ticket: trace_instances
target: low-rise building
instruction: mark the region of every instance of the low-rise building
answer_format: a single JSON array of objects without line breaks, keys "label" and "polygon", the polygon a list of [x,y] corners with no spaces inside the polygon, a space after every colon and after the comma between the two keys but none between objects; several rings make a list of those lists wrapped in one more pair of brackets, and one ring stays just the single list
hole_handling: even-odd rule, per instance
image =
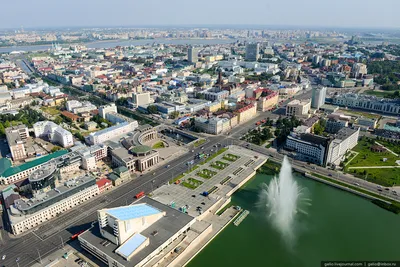
[{"label": "low-rise building", "polygon": [[326,132],[334,134],[338,132],[339,130],[348,126],[349,121],[350,123],[351,117],[340,113],[332,113],[327,116],[328,119],[326,123],[326,129],[325,127]]},{"label": "low-rise building", "polygon": [[112,183],[109,179],[105,178],[103,178],[97,181],[96,182],[97,187],[98,185],[99,191],[100,194],[112,188]]},{"label": "low-rise building", "polygon": [[364,126],[368,128],[375,129],[377,125],[377,122],[378,120],[374,118],[359,117],[357,121],[357,124],[361,126]]},{"label": "low-rise building", "polygon": [[120,166],[120,167],[115,168],[111,174],[109,176],[109,180],[111,180],[113,185],[114,186],[118,186],[123,183],[129,181],[131,177],[131,174],[128,168],[124,166]]}]

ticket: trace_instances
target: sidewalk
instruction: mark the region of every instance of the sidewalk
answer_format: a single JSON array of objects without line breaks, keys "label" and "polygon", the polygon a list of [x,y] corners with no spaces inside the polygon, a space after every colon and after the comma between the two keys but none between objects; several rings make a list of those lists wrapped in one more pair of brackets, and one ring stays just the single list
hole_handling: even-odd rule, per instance
[{"label": "sidewalk", "polygon": [[[61,250],[61,248],[49,255],[41,259],[41,263],[38,262],[32,265],[32,267],[74,267],[87,266],[98,267],[98,265],[82,254],[74,249],[74,248],[67,244]],[[67,260],[62,256],[68,255]]]}]

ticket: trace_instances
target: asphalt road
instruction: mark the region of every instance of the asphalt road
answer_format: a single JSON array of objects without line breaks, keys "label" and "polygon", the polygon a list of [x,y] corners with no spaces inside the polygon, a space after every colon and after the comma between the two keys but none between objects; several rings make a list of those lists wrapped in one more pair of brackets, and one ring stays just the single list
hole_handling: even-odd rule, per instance
[{"label": "asphalt road", "polygon": [[[0,265],[9,266],[18,266],[16,259],[19,258],[19,267],[28,266],[39,261],[39,253],[43,257],[60,248],[63,242],[67,242],[73,234],[81,230],[89,228],[92,222],[97,220],[97,210],[103,208],[110,208],[124,205],[133,201],[136,194],[142,191],[149,193],[154,189],[168,182],[172,178],[186,171],[187,169],[186,163],[194,158],[194,155],[199,152],[210,151],[215,144],[219,142],[223,145],[228,144],[225,136],[219,136],[208,139],[210,140],[201,147],[196,148],[194,153],[190,152],[169,162],[170,168],[162,166],[150,173],[144,175],[109,192],[96,197],[96,199],[83,204],[53,220],[43,224],[40,228],[21,237],[16,239],[12,238],[7,241],[7,244],[0,244],[1,256],[6,254],[6,258],[3,262],[0,258]],[[47,236],[47,232],[52,232],[52,234]]]}]

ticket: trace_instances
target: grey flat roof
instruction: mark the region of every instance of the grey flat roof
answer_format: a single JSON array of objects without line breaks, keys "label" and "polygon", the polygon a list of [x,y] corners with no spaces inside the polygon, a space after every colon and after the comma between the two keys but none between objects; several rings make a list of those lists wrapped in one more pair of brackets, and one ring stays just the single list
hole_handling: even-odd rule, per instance
[{"label": "grey flat roof", "polygon": [[[166,212],[166,215],[157,221],[139,234],[149,238],[149,245],[139,251],[128,261],[121,256],[115,253],[115,251],[119,246],[112,243],[107,246],[100,245],[105,239],[101,234],[98,225],[92,228],[88,231],[81,234],[78,238],[84,240],[121,264],[125,266],[135,266],[180,230],[195,218],[150,198],[145,197],[134,203],[135,204],[145,203],[150,205],[155,208]],[[159,232],[154,236],[151,234],[155,231]]]}]

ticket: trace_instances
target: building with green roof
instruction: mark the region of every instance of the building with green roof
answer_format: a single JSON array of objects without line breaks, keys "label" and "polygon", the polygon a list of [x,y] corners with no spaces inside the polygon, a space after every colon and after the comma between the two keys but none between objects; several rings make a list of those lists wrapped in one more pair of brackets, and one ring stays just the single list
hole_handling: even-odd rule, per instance
[{"label": "building with green roof", "polygon": [[28,177],[30,171],[34,169],[36,169],[41,165],[53,159],[64,155],[68,153],[68,150],[60,150],[58,151],[41,157],[18,166],[8,168],[2,172],[0,171],[1,175],[0,176],[1,181],[3,184],[7,184],[12,183],[18,180],[24,179],[24,178]]}]

